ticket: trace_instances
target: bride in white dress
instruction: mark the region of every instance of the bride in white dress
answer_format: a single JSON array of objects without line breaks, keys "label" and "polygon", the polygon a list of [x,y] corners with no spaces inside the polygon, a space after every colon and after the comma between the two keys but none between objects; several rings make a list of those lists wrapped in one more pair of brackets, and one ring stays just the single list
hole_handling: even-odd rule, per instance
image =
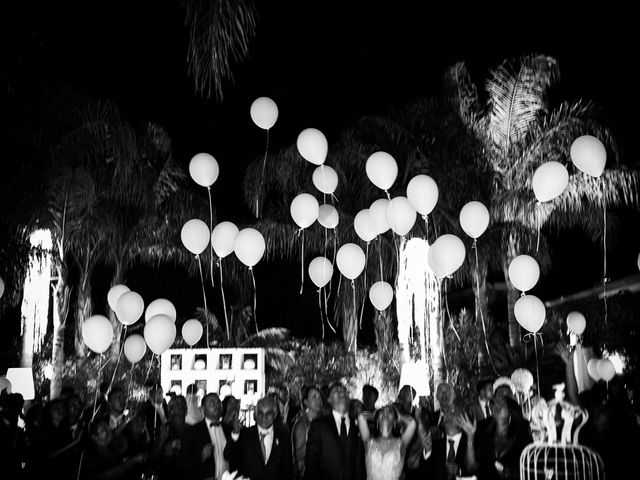
[{"label": "bride in white dress", "polygon": [[[374,415],[374,423],[377,427],[379,433],[376,437],[372,436],[367,423],[367,414],[359,413],[358,418],[358,425],[363,443],[365,447],[366,480],[400,480],[404,463],[404,457],[408,446],[416,432],[416,423],[413,418],[399,415],[397,408],[392,404],[377,410]],[[404,424],[403,432],[400,437],[393,436],[393,431],[399,422]]]}]

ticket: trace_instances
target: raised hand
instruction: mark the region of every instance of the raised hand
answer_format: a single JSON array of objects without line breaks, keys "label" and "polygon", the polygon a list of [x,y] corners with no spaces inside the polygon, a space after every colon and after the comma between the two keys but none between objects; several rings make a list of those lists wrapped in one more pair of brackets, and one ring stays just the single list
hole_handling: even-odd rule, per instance
[{"label": "raised hand", "polygon": [[567,345],[562,342],[558,342],[553,350],[554,353],[562,359],[565,364],[569,363],[571,359],[571,354],[568,349]]},{"label": "raised hand", "polygon": [[457,416],[456,421],[458,425],[466,434],[468,438],[473,438],[477,427],[475,419],[472,421],[467,414],[467,413],[463,412]]}]

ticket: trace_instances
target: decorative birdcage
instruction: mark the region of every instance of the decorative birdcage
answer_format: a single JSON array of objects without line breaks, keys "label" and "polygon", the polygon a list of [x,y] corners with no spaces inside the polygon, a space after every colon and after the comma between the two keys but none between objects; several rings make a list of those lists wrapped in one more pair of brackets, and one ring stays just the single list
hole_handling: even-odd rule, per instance
[{"label": "decorative birdcage", "polygon": [[[592,450],[578,444],[578,437],[580,430],[588,420],[588,412],[565,401],[563,388],[556,388],[556,397],[547,403],[542,399],[532,408],[531,425],[534,436],[534,442],[526,447],[523,451],[520,458],[520,480],[599,480],[605,478],[603,462],[600,456]],[[565,387],[561,384],[556,387]]]}]

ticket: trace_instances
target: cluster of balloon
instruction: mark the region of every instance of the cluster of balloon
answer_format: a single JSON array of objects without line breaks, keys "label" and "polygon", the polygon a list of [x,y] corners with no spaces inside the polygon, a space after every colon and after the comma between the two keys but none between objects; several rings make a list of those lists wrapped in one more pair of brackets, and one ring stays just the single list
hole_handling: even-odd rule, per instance
[{"label": "cluster of balloon", "polygon": [[318,219],[319,213],[319,205],[315,197],[307,193],[301,193],[294,198],[290,206],[290,212],[294,221],[299,228],[298,233],[301,234],[301,281],[300,295],[303,293],[304,273],[304,230],[313,224]]},{"label": "cluster of balloon", "polygon": [[256,288],[255,277],[253,271],[253,267],[260,261],[264,254],[266,248],[266,244],[263,236],[258,230],[251,228],[246,228],[239,231],[234,242],[234,252],[236,256],[243,264],[247,266],[251,274],[252,278],[254,293],[253,306],[253,310],[256,332],[258,331],[257,316]]},{"label": "cluster of balloon", "polygon": [[570,336],[570,342],[571,346],[575,346],[581,337],[585,330],[586,326],[586,320],[583,314],[577,311],[573,311],[568,314],[566,321],[567,325],[567,329]]},{"label": "cluster of balloon", "polygon": [[323,256],[315,257],[309,264],[308,269],[309,276],[311,280],[318,288],[318,302],[321,316],[322,332],[322,337],[324,340],[324,322],[326,318],[328,324],[335,334],[335,330],[328,319],[328,315],[326,311],[327,306],[325,301],[324,317],[323,315],[322,298],[321,294],[322,290],[331,280],[333,273],[333,266],[330,260]]},{"label": "cluster of balloon", "polygon": [[413,227],[415,223],[417,213],[407,198],[403,196],[398,196],[388,201],[388,204],[386,210],[386,218],[390,228],[393,232],[402,237],[404,237]]},{"label": "cluster of balloon", "polygon": [[260,128],[266,131],[266,144],[263,162],[259,189],[256,199],[256,217],[259,218],[260,209],[259,208],[260,197],[262,194],[262,187],[263,183],[269,144],[269,131],[275,124],[278,118],[279,111],[275,102],[270,97],[258,97],[252,104],[250,108],[250,116],[254,123]]},{"label": "cluster of balloon", "polygon": [[176,310],[173,304],[169,300],[160,298],[155,300],[149,304],[145,312],[145,317],[144,338],[150,350],[157,355],[161,354],[172,345],[175,339],[177,330],[175,326],[176,316]]},{"label": "cluster of balloon", "polygon": [[217,224],[211,234],[211,242],[215,253],[219,259],[218,263],[220,276],[220,286],[226,325],[227,339],[230,339],[229,325],[223,281],[223,259],[234,251],[235,242],[239,232],[238,227],[232,222],[228,221],[224,221]]},{"label": "cluster of balloon", "polygon": [[540,269],[536,260],[532,257],[528,255],[519,255],[512,260],[509,266],[508,271],[509,279],[516,289],[522,292],[521,296],[516,302],[514,309],[514,313],[517,321],[524,329],[533,334],[537,333],[544,322],[546,315],[546,310],[542,301],[534,295],[525,295],[525,293],[536,285],[539,279],[540,273]]},{"label": "cluster of balloon", "polygon": [[382,151],[377,151],[368,157],[365,167],[366,173],[370,181],[377,187],[384,191],[390,200],[390,196],[388,191],[396,180],[398,172],[398,166],[392,155]]},{"label": "cluster of balloon", "polygon": [[432,212],[436,205],[438,200],[439,192],[436,182],[428,175],[421,174],[412,178],[407,185],[407,198],[413,207],[422,217],[425,222],[427,229],[427,240],[428,238],[428,215]]},{"label": "cluster of balloon", "polygon": [[590,376],[597,382],[601,380],[608,382],[613,379],[616,374],[615,368],[613,363],[607,358],[601,359],[593,358],[588,361],[587,366],[587,370]]},{"label": "cluster of balloon", "polygon": [[[210,221],[209,228],[213,230],[213,216],[211,192],[211,187],[215,182],[219,175],[219,166],[214,157],[206,153],[199,153],[192,158],[189,164],[189,172],[193,180],[199,185],[207,188],[209,204]],[[211,281],[213,287],[213,256],[212,254],[210,265],[211,273]],[[204,251],[203,249],[198,255]]]}]

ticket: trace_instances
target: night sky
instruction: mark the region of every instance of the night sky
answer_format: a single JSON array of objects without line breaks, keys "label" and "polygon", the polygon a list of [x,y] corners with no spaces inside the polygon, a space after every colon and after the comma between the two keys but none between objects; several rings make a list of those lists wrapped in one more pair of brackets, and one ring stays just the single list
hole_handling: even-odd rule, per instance
[{"label": "night sky", "polygon": [[[216,157],[222,172],[213,189],[218,220],[247,221],[251,218],[241,199],[241,181],[244,168],[264,150],[264,134],[249,118],[249,106],[257,96],[269,96],[277,102],[281,117],[271,132],[271,150],[291,145],[302,128],[315,127],[325,132],[331,149],[341,130],[365,115],[383,115],[390,109],[436,93],[444,70],[456,61],[465,60],[479,87],[490,69],[506,59],[532,53],[545,53],[559,59],[561,84],[552,91],[552,99],[591,99],[601,106],[620,143],[623,163],[638,167],[637,114],[639,105],[634,64],[639,55],[630,12],[603,5],[592,11],[556,12],[553,7],[541,4],[491,11],[470,11],[459,4],[447,11],[402,10],[389,1],[384,8],[345,8],[342,2],[305,2],[305,7],[288,8],[268,1],[259,2],[257,33],[251,43],[249,58],[234,68],[235,82],[224,84],[224,102],[198,97],[187,69],[187,36],[183,12],[177,1],[85,2],[49,2],[41,6],[13,5],[10,14],[9,74],[16,81],[7,99],[10,124],[29,123],[27,104],[44,89],[58,86],[86,92],[96,99],[110,100],[118,105],[124,118],[136,126],[150,120],[164,126],[172,139],[175,158],[185,166],[194,154],[205,150]],[[316,334],[314,297],[310,287],[302,300],[298,297],[299,265],[263,265],[257,269],[260,318],[264,325],[285,325],[300,335]],[[537,294],[546,300],[596,285],[602,276],[602,252],[579,231],[570,231],[552,238],[554,271],[542,280]],[[129,274],[128,285],[143,294],[146,303],[161,295],[176,301],[180,315],[188,316],[199,303],[199,281],[184,282],[183,273],[166,268],[157,275],[143,268]],[[609,270],[612,280],[637,272],[636,259],[640,246],[637,214],[623,214],[619,233],[611,240]],[[97,279],[94,294],[106,296],[106,284]]]}]

